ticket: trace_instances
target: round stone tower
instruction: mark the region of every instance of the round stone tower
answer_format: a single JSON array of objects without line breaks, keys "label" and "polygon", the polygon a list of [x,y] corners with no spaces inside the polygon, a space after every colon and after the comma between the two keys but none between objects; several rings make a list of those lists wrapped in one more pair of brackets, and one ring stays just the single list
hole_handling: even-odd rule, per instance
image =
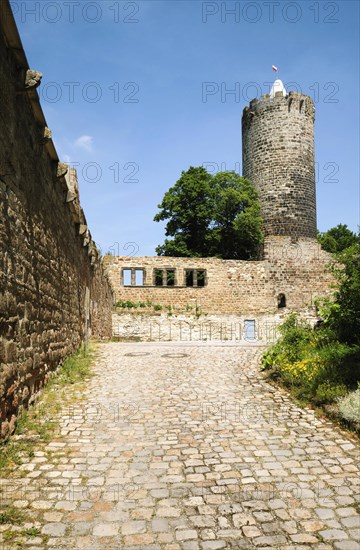
[{"label": "round stone tower", "polygon": [[244,109],[242,119],[242,143],[243,175],[253,183],[258,192],[264,224],[265,236],[283,236],[316,238],[316,208],[314,146],[314,104],[310,97],[294,92],[287,94],[280,81],[275,81],[281,84],[279,91],[273,90],[259,101],[255,99]]}]

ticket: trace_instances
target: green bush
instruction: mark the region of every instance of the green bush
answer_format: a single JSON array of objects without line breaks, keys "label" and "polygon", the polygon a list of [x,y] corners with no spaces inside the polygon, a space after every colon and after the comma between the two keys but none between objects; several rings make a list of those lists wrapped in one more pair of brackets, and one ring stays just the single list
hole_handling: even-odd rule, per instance
[{"label": "green bush", "polygon": [[335,340],[332,332],[325,327],[314,331],[309,324],[300,320],[296,314],[291,314],[285,322],[279,327],[280,339],[263,355],[263,369],[269,370],[271,378],[278,378],[299,398],[308,400],[316,404],[328,404],[336,401],[338,397],[344,396],[347,390],[356,387],[356,383],[360,376],[359,348]]},{"label": "green bush", "polygon": [[311,334],[312,330],[309,324],[299,319],[297,314],[291,313],[283,324],[278,327],[281,337],[263,356],[262,365],[264,369],[272,369],[276,371],[281,371],[282,367],[290,363],[291,364],[302,359],[311,340]]},{"label": "green bush", "polygon": [[312,330],[310,324],[302,320],[293,312],[279,328],[279,331],[282,336],[282,348],[287,353],[289,361],[296,361],[302,359],[307,346],[311,342]]},{"label": "green bush", "polygon": [[360,384],[358,389],[350,393],[339,401],[339,409],[342,417],[349,421],[353,422],[360,423]]},{"label": "green bush", "polygon": [[137,302],[133,302],[128,300],[124,301],[121,300],[116,302],[115,306],[116,308],[131,309],[144,308],[152,304],[151,303],[151,302],[146,303],[141,301]]},{"label": "green bush", "polygon": [[336,278],[338,282],[333,301],[329,301],[325,302],[321,313],[325,320],[325,326],[332,331],[334,338],[351,346],[360,346],[360,244],[356,244],[340,253],[337,257],[340,263],[334,263],[331,268],[332,273]]},{"label": "green bush", "polygon": [[317,353],[324,366],[324,368],[319,379],[319,384],[323,381],[328,380],[335,384],[343,383],[350,388],[355,388],[360,377],[360,351],[358,346],[350,346],[335,340],[329,342],[325,345],[318,345],[317,349]]},{"label": "green bush", "polygon": [[314,403],[319,405],[324,404],[329,404],[335,402],[338,398],[346,396],[347,390],[345,384],[333,385],[330,381],[326,381],[320,384],[319,384],[316,390],[315,394],[313,398]]}]

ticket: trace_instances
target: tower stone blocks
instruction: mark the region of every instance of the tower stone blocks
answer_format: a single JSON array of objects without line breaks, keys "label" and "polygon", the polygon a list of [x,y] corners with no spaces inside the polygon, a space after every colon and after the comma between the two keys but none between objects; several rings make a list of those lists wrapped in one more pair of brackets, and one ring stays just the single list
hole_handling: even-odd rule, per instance
[{"label": "tower stone blocks", "polygon": [[276,92],[275,97],[265,96],[259,101],[255,99],[244,109],[242,118],[243,166],[243,175],[253,183],[258,192],[264,224],[265,236],[286,236],[296,238],[303,237],[316,238],[316,208],[314,146],[314,130],[315,108],[311,98],[296,92],[285,95],[281,92]]}]

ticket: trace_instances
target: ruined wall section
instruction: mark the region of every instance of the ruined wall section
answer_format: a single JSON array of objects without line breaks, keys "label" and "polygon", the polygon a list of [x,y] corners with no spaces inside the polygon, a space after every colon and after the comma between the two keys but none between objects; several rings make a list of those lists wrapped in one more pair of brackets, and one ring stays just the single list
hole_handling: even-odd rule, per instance
[{"label": "ruined wall section", "polygon": [[[269,304],[271,300],[270,290],[266,284],[267,280],[267,275],[265,267],[261,262],[247,262],[231,260],[225,261],[213,258],[137,257],[132,258],[120,257],[106,257],[106,265],[114,291],[115,301],[139,301],[150,302],[166,307],[171,306],[177,310],[185,310],[198,307],[205,312],[227,312],[248,310],[255,311],[259,309],[259,303]],[[144,286],[122,286],[122,270],[124,269],[139,268],[145,270]],[[174,286],[155,286],[153,280],[153,273],[154,269],[176,269],[176,278]],[[186,287],[184,281],[184,269],[206,270],[206,283],[204,287]]]},{"label": "ruined wall section", "polygon": [[315,299],[332,295],[336,281],[329,270],[330,265],[334,260],[329,253],[321,249],[320,245],[315,239],[305,238],[294,239],[290,237],[273,236],[265,238],[264,253],[264,261],[268,266],[269,282],[274,294],[284,293],[286,297],[286,302],[288,310],[301,312],[304,308],[315,306]]},{"label": "ruined wall section", "polygon": [[90,292],[90,327],[93,335],[102,338],[111,337],[111,316],[112,290],[91,237],[79,200],[76,173],[59,161],[40,106],[36,88],[40,80],[40,74],[30,71],[7,2],[1,2],[0,61],[1,98],[0,105],[0,385],[0,409],[1,435],[5,436],[12,432],[20,407],[27,406],[62,360],[76,349],[84,338],[85,324],[85,301],[86,287]]},{"label": "ruined wall section", "polygon": [[265,235],[301,237],[316,238],[316,206],[315,183],[314,132],[315,107],[311,98],[296,92],[291,92],[285,97],[281,92],[277,92],[274,98],[265,95],[259,102],[256,98],[244,109],[242,119],[243,165],[243,175],[253,183],[258,192],[264,224]]},{"label": "ruined wall section", "polygon": [[[161,305],[165,308],[170,306],[177,312],[195,310],[197,305],[198,310],[206,314],[267,315],[271,316],[279,313],[278,302],[280,293],[286,296],[286,311],[301,311],[309,307],[313,307],[315,298],[331,294],[333,278],[326,268],[330,260],[330,255],[323,251],[315,239],[300,239],[294,240],[289,237],[270,237],[265,240],[265,258],[261,261],[222,260],[215,258],[134,257],[133,258],[108,256],[105,261],[114,291],[115,301],[148,302]],[[206,270],[206,283],[204,287],[185,287],[184,271],[189,269]],[[175,286],[154,286],[154,269],[174,269],[176,273]],[[143,269],[145,276],[142,285],[123,285],[123,269]]]}]

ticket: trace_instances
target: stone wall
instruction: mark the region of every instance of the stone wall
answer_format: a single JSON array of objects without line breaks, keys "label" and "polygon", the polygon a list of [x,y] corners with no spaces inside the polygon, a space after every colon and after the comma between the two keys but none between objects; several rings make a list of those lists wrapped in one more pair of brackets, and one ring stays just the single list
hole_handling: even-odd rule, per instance
[{"label": "stone wall", "polygon": [[1,90],[0,113],[0,378],[0,406],[1,436],[7,436],[12,430],[20,408],[28,405],[48,378],[66,356],[77,349],[84,337],[86,317],[86,301],[89,305],[89,324],[93,336],[104,338],[111,337],[111,320],[112,290],[87,226],[84,214],[80,206],[76,173],[59,162],[40,104],[36,88],[42,78],[39,73],[30,71],[12,15],[7,1],[2,0],[0,7],[0,72]]},{"label": "stone wall", "polygon": [[295,92],[291,92],[285,97],[278,91],[275,98],[265,96],[259,102],[256,98],[244,109],[242,120],[243,158],[243,175],[253,183],[258,192],[264,224],[265,234],[298,237],[316,237],[315,161],[314,156],[314,126],[315,110],[312,98]]},{"label": "stone wall", "polygon": [[[214,315],[186,313],[170,313],[133,310],[126,312],[118,308],[113,314],[113,336],[116,341],[141,341],[164,342],[171,341],[194,342],[228,341],[235,342],[245,342],[266,345],[276,342],[278,336],[277,326],[283,321],[286,313],[282,311],[272,316],[252,314],[248,315]],[[312,323],[315,319],[313,309],[303,310],[303,317]]]},{"label": "stone wall", "polygon": [[[331,257],[320,248],[315,239],[301,239],[293,240],[289,237],[268,237],[265,243],[264,259],[260,261],[223,260],[212,258],[135,257],[131,258],[107,256],[105,262],[114,290],[115,301],[141,302],[160,305],[177,313],[195,311],[208,314],[263,315],[275,315],[279,313],[279,301],[283,293],[286,303],[285,312],[294,311],[300,312],[309,307],[313,307],[315,298],[332,293],[330,286],[334,279],[325,268]],[[154,281],[154,269],[175,270],[175,286],[155,286]],[[197,287],[187,287],[184,276],[185,270],[206,270],[205,286]],[[143,284],[137,286],[133,284],[123,285],[123,269],[144,270]]]}]

